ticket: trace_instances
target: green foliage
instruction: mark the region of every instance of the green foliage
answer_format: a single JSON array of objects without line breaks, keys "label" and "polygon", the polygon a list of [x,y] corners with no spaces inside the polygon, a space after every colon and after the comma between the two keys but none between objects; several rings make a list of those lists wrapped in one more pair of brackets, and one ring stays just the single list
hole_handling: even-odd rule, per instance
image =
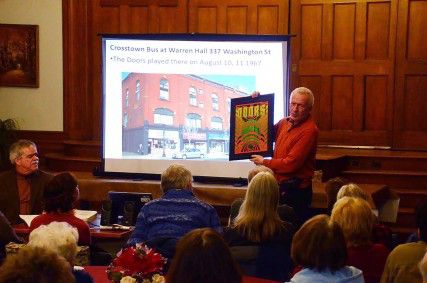
[{"label": "green foliage", "polygon": [[12,143],[16,141],[17,137],[16,132],[19,128],[19,126],[17,122],[13,119],[6,119],[4,120],[0,119],[0,170],[2,170],[8,168],[10,163],[8,158],[9,152],[9,148]]}]

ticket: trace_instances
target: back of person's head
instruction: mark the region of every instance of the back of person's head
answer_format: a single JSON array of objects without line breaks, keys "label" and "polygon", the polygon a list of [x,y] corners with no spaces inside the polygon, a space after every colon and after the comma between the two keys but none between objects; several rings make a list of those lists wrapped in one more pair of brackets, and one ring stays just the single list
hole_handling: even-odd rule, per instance
[{"label": "back of person's head", "polygon": [[254,176],[259,173],[262,172],[268,172],[274,175],[274,173],[271,169],[267,167],[262,165],[259,165],[254,168],[251,169],[248,173],[248,178],[247,176],[248,182],[249,183],[250,183]]},{"label": "back of person's head", "polygon": [[343,197],[336,202],[333,208],[331,216],[331,220],[339,224],[346,238],[347,246],[352,246],[356,247],[368,244],[370,240],[374,223],[374,215],[368,202],[359,198],[347,197]]},{"label": "back of person's head", "polygon": [[243,233],[249,240],[258,242],[262,240],[266,240],[274,235],[282,225],[282,222],[277,212],[277,209],[279,201],[279,188],[276,180],[272,174],[268,172],[261,172],[256,174],[249,184],[246,195],[233,226]]},{"label": "back of person's head", "polygon": [[188,233],[180,239],[177,245],[176,252],[166,277],[166,283],[241,283],[241,274],[239,268],[222,236],[212,229],[207,228],[196,229]]},{"label": "back of person's head", "polygon": [[328,180],[325,184],[325,190],[327,198],[327,202],[328,210],[329,214],[332,210],[333,206],[337,200],[337,196],[338,192],[342,186],[349,183],[350,182],[346,179],[342,177],[336,177]]},{"label": "back of person's head", "polygon": [[417,206],[416,209],[416,221],[417,227],[419,231],[419,237],[421,241],[427,242],[427,199],[423,199]]},{"label": "back of person's head", "polygon": [[22,156],[22,149],[27,148],[31,146],[36,148],[36,147],[35,143],[29,140],[23,139],[17,141],[10,146],[9,155],[9,157],[11,164],[15,165],[15,160]]},{"label": "back of person's head", "polygon": [[342,186],[338,192],[337,196],[337,200],[341,199],[343,197],[351,197],[360,198],[365,200],[368,201],[368,196],[366,193],[361,187],[354,183],[349,183],[349,184]]},{"label": "back of person's head", "polygon": [[334,271],[338,270],[346,265],[347,255],[347,250],[344,235],[338,224],[330,220],[329,215],[318,215],[306,221],[293,237],[291,252],[291,256],[295,264],[300,265],[305,268],[309,268],[314,269],[320,272],[327,269]]},{"label": "back of person's head", "polygon": [[63,257],[62,257],[53,251],[39,247],[23,247],[17,254],[9,255],[0,267],[0,283],[49,283],[53,282],[70,283],[76,282],[70,265]]},{"label": "back of person's head", "polygon": [[44,190],[43,194],[43,198],[44,210],[47,212],[67,212],[73,209],[74,204],[78,197],[78,184],[76,179],[71,173],[67,172],[63,172],[54,176],[47,184]]},{"label": "back of person's head", "polygon": [[28,246],[39,247],[51,250],[57,253],[65,258],[69,263],[73,264],[77,251],[78,233],[77,229],[64,222],[52,222],[47,225],[42,225],[32,231],[29,236]]},{"label": "back of person's head", "polygon": [[187,189],[191,188],[192,176],[191,172],[186,168],[182,165],[178,164],[171,164],[161,175],[161,187],[164,192],[168,191],[170,189]]}]

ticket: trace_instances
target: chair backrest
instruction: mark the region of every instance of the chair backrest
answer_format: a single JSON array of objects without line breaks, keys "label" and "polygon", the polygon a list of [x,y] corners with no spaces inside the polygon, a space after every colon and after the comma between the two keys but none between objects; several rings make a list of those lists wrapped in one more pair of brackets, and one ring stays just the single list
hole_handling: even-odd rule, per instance
[{"label": "chair backrest", "polygon": [[108,195],[111,202],[111,223],[118,223],[118,216],[123,216],[124,223],[119,224],[134,225],[136,221],[137,216],[142,206],[153,199],[151,193],[127,192],[121,192],[109,191]]}]

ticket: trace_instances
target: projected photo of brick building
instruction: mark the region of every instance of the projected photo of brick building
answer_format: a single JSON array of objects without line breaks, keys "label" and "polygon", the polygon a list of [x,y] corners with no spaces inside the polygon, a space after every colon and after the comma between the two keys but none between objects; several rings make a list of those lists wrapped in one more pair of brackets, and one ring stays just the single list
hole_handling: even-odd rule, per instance
[{"label": "projected photo of brick building", "polygon": [[[226,158],[229,150],[229,129],[230,105],[231,99],[249,95],[249,90],[244,88],[244,83],[247,88],[253,86],[255,78],[249,77],[242,77],[242,84],[231,86],[214,80],[216,76],[174,74],[122,73],[122,150],[124,156],[133,156],[137,155],[147,158],[216,158]],[[238,78],[234,78],[234,83],[238,82]],[[253,81],[248,86],[247,81]]]}]

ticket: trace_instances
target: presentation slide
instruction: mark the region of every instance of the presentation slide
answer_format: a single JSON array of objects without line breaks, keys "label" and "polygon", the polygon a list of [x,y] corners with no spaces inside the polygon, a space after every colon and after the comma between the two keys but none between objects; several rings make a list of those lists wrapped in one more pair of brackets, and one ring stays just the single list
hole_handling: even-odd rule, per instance
[{"label": "presentation slide", "polygon": [[274,93],[274,117],[275,123],[285,115],[285,107],[288,90],[288,36],[181,35],[133,36],[104,35],[102,39],[103,61],[103,172],[146,174],[160,174],[172,163],[184,164],[196,176],[230,178],[245,178],[248,172],[254,165],[248,160],[228,161],[230,133],[230,112],[231,99],[250,95],[255,90],[264,93]]}]

